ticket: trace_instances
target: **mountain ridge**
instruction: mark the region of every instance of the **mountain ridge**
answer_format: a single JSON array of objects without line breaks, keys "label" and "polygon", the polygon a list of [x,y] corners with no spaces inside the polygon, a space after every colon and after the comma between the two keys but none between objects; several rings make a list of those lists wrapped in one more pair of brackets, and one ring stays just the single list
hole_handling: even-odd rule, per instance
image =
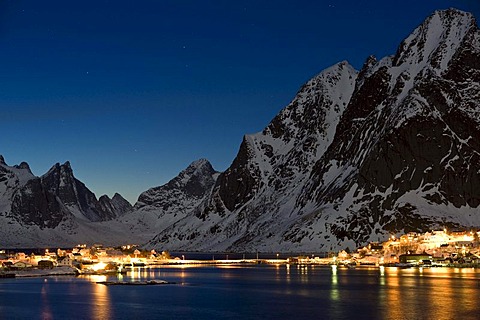
[{"label": "mountain ridge", "polygon": [[[353,247],[397,233],[422,230],[446,226],[461,227],[480,225],[479,217],[475,213],[480,197],[478,193],[478,145],[467,134],[480,138],[478,123],[479,100],[478,91],[479,32],[472,14],[450,9],[433,13],[401,43],[396,53],[380,60],[369,57],[360,72],[350,72],[348,90],[328,77],[322,77],[322,89],[315,91],[306,84],[290,104],[275,117],[262,133],[245,136],[238,153],[231,166],[221,174],[202,214],[185,218],[161,233],[148,244],[153,247],[162,245],[176,249],[194,250],[277,251],[327,250],[340,247]],[[325,124],[324,109],[330,110],[328,102],[333,90],[326,90],[342,88],[347,105],[338,115],[339,122],[333,124],[334,137],[326,142],[319,152],[320,132],[314,130]],[[296,123],[298,119],[303,132],[297,136]],[[333,69],[347,63],[339,63]],[[186,233],[188,242],[182,238]]]},{"label": "mountain ridge", "polygon": [[14,224],[19,236],[25,236],[25,227],[33,239],[68,241],[69,237],[76,239],[90,239],[94,242],[140,241],[146,248],[200,251],[224,251],[315,252],[355,247],[401,233],[447,227],[451,228],[480,227],[480,74],[480,33],[474,15],[454,9],[435,12],[402,41],[394,54],[380,59],[370,56],[358,72],[344,60],[326,69],[302,86],[289,104],[279,112],[261,132],[244,136],[236,157],[224,172],[216,172],[206,158],[197,160],[164,185],[143,192],[133,207],[120,196],[97,198],[88,188],[74,177],[70,163],[56,164],[43,176],[35,178],[26,162],[10,168],[0,155],[0,225]]},{"label": "mountain ridge", "polygon": [[[104,196],[98,201],[93,193],[81,182],[75,178],[71,166],[68,161],[63,164],[56,163],[43,175],[39,177],[33,175],[28,164],[24,161],[20,165],[8,166],[3,156],[0,156],[0,231],[0,244],[12,247],[47,246],[56,245],[61,246],[74,245],[85,238],[93,238],[88,234],[94,233],[100,238],[110,233],[103,230],[93,230],[89,223],[108,221],[133,210],[132,206],[118,194],[112,199]],[[114,232],[110,232],[119,241],[121,237]]]}]

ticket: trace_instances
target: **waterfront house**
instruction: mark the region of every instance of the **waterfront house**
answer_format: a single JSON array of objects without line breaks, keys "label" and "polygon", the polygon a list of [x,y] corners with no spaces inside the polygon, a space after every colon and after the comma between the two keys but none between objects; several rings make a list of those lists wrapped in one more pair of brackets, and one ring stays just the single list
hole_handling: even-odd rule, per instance
[{"label": "waterfront house", "polygon": [[69,256],[65,256],[58,259],[58,266],[73,266],[73,264],[74,260]]},{"label": "waterfront house", "polygon": [[427,261],[431,263],[432,259],[432,255],[425,253],[421,253],[419,254],[403,254],[399,256],[399,261],[400,263],[417,264],[423,264],[427,262]]}]

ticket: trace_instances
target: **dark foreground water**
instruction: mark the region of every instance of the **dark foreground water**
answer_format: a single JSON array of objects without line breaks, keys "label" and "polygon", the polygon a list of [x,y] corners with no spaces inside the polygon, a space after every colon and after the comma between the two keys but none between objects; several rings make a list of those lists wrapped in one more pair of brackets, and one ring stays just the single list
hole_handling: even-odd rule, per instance
[{"label": "dark foreground water", "polygon": [[64,277],[0,279],[0,319],[480,319],[480,270],[440,268],[425,269],[361,268],[352,269],[315,266],[256,265],[252,266],[225,266],[181,267],[175,266],[137,269],[122,277],[121,281],[159,279],[177,282],[177,284],[146,286],[105,286],[94,282],[117,279],[117,277],[93,276],[87,277]]}]

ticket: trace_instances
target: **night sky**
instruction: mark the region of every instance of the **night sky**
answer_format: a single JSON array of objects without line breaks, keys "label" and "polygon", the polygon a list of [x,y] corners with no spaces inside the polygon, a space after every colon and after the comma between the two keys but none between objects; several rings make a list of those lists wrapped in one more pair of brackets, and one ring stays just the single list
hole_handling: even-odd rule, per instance
[{"label": "night sky", "polygon": [[358,70],[371,53],[380,58],[394,53],[401,40],[435,10],[453,7],[471,12],[480,17],[480,1],[409,0],[279,1],[210,1],[152,0],[132,1],[114,0],[76,1],[0,0],[0,152],[10,166],[27,160],[35,175],[42,175],[56,162],[70,161],[76,177],[82,181],[98,196],[118,192],[134,203],[141,192],[165,183],[195,160],[207,157],[218,171],[223,171],[232,163],[244,134],[260,132],[278,112],[289,103],[303,83],[330,65],[346,59]]}]

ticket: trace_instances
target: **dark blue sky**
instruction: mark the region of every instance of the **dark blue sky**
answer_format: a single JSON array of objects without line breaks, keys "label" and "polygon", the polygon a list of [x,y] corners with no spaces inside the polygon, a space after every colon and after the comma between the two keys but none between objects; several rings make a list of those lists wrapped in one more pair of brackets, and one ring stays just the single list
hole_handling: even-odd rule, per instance
[{"label": "dark blue sky", "polygon": [[119,192],[132,202],[146,189],[163,184],[197,158],[208,158],[217,170],[225,170],[234,159],[243,135],[260,131],[293,97],[303,83],[325,68],[339,61],[347,60],[358,70],[370,53],[380,58],[394,53],[401,40],[435,10],[454,7],[480,15],[479,1],[410,0],[398,1],[301,1],[212,1],[150,0],[134,1],[44,1],[0,0],[0,152],[11,165],[27,160],[36,176],[43,174],[56,162],[70,161],[77,177],[98,195]]}]

